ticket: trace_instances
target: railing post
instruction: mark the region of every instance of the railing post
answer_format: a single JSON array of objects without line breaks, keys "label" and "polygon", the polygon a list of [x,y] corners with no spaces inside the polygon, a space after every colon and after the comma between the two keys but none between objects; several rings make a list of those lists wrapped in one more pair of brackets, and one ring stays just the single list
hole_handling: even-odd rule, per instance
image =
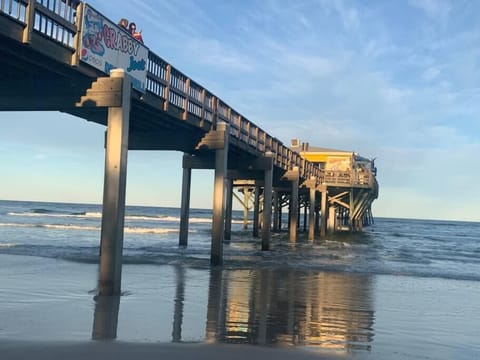
[{"label": "railing post", "polygon": [[206,120],[205,117],[205,105],[206,95],[206,91],[203,87],[202,89],[201,96],[202,105],[201,112],[201,127],[203,128],[205,125]]},{"label": "railing post", "polygon": [[28,0],[28,3],[26,7],[25,22],[25,27],[23,31],[22,42],[28,44],[31,42],[31,35],[33,31],[34,24],[35,18],[35,0]]},{"label": "railing post", "polygon": [[163,109],[165,112],[168,112],[169,104],[169,97],[170,89],[171,83],[170,85],[171,75],[171,65],[169,64],[167,64],[166,69],[166,75],[165,73],[166,80],[165,95],[165,100],[164,104]]},{"label": "railing post", "polygon": [[183,120],[187,120],[188,116],[188,107],[190,96],[190,78],[187,78],[185,82],[185,105],[184,103],[185,108],[183,114]]},{"label": "railing post", "polygon": [[212,106],[212,123],[213,129],[217,130],[218,116],[218,103],[219,99],[216,97],[212,97],[213,101]]},{"label": "railing post", "polygon": [[71,66],[77,67],[79,65],[80,55],[79,50],[81,46],[81,25],[83,21],[83,3],[79,3],[77,6],[76,11],[76,19],[75,24],[76,32],[73,39],[73,43],[75,50],[72,55],[71,60]]}]

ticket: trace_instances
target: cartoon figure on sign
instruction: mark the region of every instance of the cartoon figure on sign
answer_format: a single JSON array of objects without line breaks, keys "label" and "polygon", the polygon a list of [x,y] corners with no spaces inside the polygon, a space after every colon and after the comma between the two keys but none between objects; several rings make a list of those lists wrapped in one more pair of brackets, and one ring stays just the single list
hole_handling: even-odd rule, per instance
[{"label": "cartoon figure on sign", "polygon": [[[105,53],[105,49],[101,42],[102,38],[103,25],[103,21],[101,17],[90,9],[88,9],[85,16],[84,27],[84,33],[82,39],[84,49],[89,49],[95,54],[101,56]],[[84,55],[82,51],[82,57],[86,56],[86,50]]]}]

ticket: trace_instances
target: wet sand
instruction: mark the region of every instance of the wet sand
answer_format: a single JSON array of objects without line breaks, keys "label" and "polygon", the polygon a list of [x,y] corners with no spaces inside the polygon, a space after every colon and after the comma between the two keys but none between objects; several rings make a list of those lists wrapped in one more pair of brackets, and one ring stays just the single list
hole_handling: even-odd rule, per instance
[{"label": "wet sand", "polygon": [[2,360],[22,360],[26,359],[45,360],[57,359],[82,360],[110,359],[123,360],[139,359],[146,360],[170,359],[183,360],[242,360],[249,359],[253,360],[268,359],[284,360],[291,359],[307,360],[320,359],[341,359],[337,356],[324,354],[313,354],[296,350],[236,345],[202,345],[156,344],[112,342],[64,343],[47,342],[49,343],[15,342],[4,343],[0,342],[0,351]]},{"label": "wet sand", "polygon": [[480,283],[472,281],[385,275],[370,275],[305,271],[286,267],[246,269],[217,269],[162,265],[125,265],[123,275],[123,297],[96,298],[94,293],[97,271],[97,265],[25,256],[0,255],[0,359],[98,359],[103,358],[132,359],[168,358],[189,359],[261,359],[271,357],[277,359],[349,358],[354,359],[480,359],[478,336],[480,329]]}]

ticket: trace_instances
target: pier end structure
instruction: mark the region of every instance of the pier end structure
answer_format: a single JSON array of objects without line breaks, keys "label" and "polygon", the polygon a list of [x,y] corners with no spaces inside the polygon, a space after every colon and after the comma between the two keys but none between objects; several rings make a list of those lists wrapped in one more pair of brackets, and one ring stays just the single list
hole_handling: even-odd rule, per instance
[{"label": "pier end structure", "polygon": [[363,157],[355,152],[310,146],[308,143],[302,143],[297,139],[293,139],[291,143],[291,149],[297,152],[303,158],[321,168],[321,175],[318,180],[317,189],[321,194],[321,219],[320,234],[323,238],[327,232],[346,231],[358,232],[362,231],[363,227],[373,223],[372,203],[378,196],[378,183],[376,179],[377,171],[374,160]]}]

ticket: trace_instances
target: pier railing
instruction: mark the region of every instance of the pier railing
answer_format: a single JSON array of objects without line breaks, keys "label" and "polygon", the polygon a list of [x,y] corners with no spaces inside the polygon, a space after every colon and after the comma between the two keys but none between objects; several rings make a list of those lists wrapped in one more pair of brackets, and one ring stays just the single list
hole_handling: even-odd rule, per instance
[{"label": "pier railing", "polygon": [[221,121],[229,124],[230,136],[247,147],[260,153],[273,152],[274,165],[286,169],[290,169],[297,166],[302,177],[319,176],[321,171],[316,165],[305,160],[296,152],[287,147],[279,140],[273,137],[231,107],[222,100],[175,68],[156,54],[150,51],[149,56],[146,86],[147,91],[162,100],[164,110],[177,115],[181,119],[189,118],[195,120],[205,128],[216,128],[216,123]]},{"label": "pier railing", "polygon": [[330,170],[322,170],[320,178],[321,182],[331,186],[350,187],[370,187],[370,188],[374,186],[374,176],[370,170],[357,171],[359,170],[338,171]]},{"label": "pier railing", "polygon": [[[315,164],[307,161],[276,138],[272,136],[228,105],[228,104],[184,74],[159,56],[149,50],[147,67],[146,92],[158,99],[163,106],[162,110],[182,120],[189,120],[208,131],[215,128],[218,122],[225,122],[229,124],[231,138],[240,146],[249,151],[260,155],[271,151],[273,157],[274,165],[287,170],[298,167],[301,178],[307,179],[313,176],[323,182],[334,185],[373,185],[373,180],[371,174],[360,175],[350,172],[324,171]],[[82,10],[82,2],[78,0],[0,0],[0,14],[9,18],[22,28],[22,41],[26,43],[31,42],[31,33],[36,33],[71,51],[72,55],[70,65],[79,66],[79,58],[77,50],[80,46],[79,36]],[[60,62],[65,59],[55,59]]]}]

